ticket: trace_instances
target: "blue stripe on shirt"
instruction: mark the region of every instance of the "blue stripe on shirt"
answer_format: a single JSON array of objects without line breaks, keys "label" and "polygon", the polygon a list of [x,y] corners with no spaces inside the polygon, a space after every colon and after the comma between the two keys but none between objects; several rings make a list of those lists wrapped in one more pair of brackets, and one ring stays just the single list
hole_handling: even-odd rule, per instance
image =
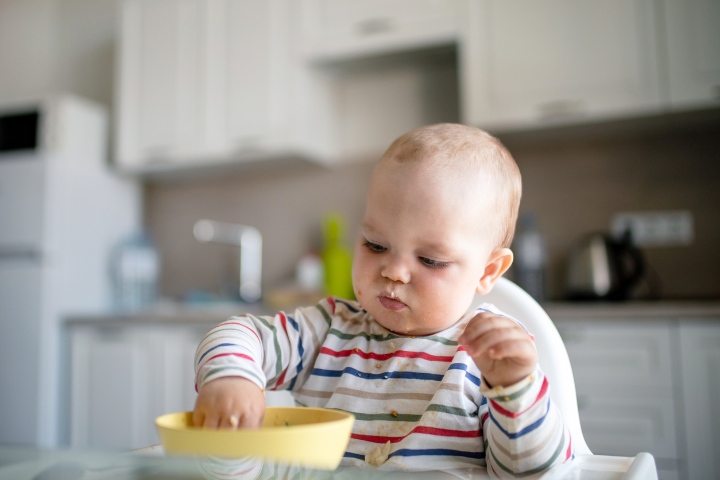
[{"label": "blue stripe on shirt", "polygon": [[[477,452],[472,452],[447,449],[400,449],[390,454],[388,458],[391,458],[397,456],[405,457],[422,456],[447,456],[464,457],[478,459],[485,459],[485,452],[481,451]],[[365,460],[365,455],[352,452],[344,452],[344,458],[351,458]]]},{"label": "blue stripe on shirt", "polygon": [[548,397],[546,411],[541,418],[519,431],[515,433],[510,433],[502,427],[494,416],[493,417],[492,408],[488,410],[490,418],[505,436],[511,439],[515,439],[520,437],[526,434],[531,432],[539,427],[544,421],[547,417],[550,411],[551,401]]},{"label": "blue stripe on shirt", "polygon": [[404,372],[392,371],[380,373],[368,373],[360,371],[350,367],[347,367],[341,370],[332,370],[313,368],[312,375],[328,377],[339,377],[344,374],[348,374],[353,376],[370,380],[395,378],[408,379],[441,381],[444,375],[433,374],[418,372]]},{"label": "blue stripe on shirt", "polygon": [[461,370],[465,371],[465,376],[473,383],[478,386],[480,386],[480,379],[467,371],[468,365],[460,363],[452,363],[448,368],[448,370]]},{"label": "blue stripe on shirt", "polygon": [[334,298],[335,303],[340,303],[344,305],[349,310],[354,313],[357,313],[362,310],[355,307],[346,301],[343,300],[338,298]]},{"label": "blue stripe on shirt", "polygon": [[207,350],[202,354],[198,360],[197,364],[199,365],[203,358],[209,353],[214,350],[218,348],[232,346],[236,346],[240,347],[240,345],[233,343],[223,343],[215,346]]}]

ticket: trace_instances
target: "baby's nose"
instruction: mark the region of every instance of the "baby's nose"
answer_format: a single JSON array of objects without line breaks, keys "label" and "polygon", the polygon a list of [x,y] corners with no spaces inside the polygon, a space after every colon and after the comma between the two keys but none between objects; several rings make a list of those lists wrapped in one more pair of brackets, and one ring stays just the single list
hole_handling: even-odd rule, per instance
[{"label": "baby's nose", "polygon": [[381,271],[382,276],[394,282],[408,283],[410,280],[410,270],[405,259],[398,255],[390,255],[387,259]]}]

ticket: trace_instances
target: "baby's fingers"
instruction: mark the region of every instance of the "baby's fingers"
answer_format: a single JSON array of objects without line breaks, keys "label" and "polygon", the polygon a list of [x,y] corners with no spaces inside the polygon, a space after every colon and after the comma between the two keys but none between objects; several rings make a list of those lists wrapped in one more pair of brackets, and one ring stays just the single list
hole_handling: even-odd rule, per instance
[{"label": "baby's fingers", "polygon": [[213,412],[209,412],[204,415],[203,423],[200,425],[204,428],[217,429],[220,424],[220,417],[217,413]]},{"label": "baby's fingers", "polygon": [[528,335],[522,330],[510,328],[492,329],[478,337],[474,338],[467,346],[467,353],[473,357],[486,356],[490,358],[497,359],[495,355],[495,347],[500,344],[509,341],[530,342]]},{"label": "baby's fingers", "polygon": [[459,340],[460,344],[468,344],[494,330],[501,330],[521,328],[517,323],[509,319],[505,318],[485,312],[476,316],[469,322]]},{"label": "baby's fingers", "polygon": [[500,360],[508,358],[517,359],[521,359],[532,358],[533,352],[533,346],[522,340],[510,340],[493,344],[493,345],[488,348],[487,356],[493,360]]}]

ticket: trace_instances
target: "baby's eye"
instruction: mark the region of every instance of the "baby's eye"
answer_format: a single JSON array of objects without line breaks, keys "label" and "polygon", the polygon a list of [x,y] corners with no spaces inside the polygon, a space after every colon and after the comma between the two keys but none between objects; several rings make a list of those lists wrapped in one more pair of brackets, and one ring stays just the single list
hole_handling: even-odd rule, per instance
[{"label": "baby's eye", "polygon": [[435,260],[425,257],[419,257],[419,260],[426,266],[430,268],[440,269],[442,268],[446,268],[451,263],[447,262],[439,261]]},{"label": "baby's eye", "polygon": [[383,252],[387,249],[381,245],[365,240],[364,244],[365,248],[366,246],[370,251],[378,253]]}]

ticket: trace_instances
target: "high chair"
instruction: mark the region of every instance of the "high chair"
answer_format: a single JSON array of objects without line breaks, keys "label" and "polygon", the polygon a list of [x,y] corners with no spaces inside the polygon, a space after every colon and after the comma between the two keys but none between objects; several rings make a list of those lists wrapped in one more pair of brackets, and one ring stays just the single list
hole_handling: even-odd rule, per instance
[{"label": "high chair", "polygon": [[[501,277],[489,293],[482,296],[476,295],[472,309],[483,303],[492,304],[524,325],[533,336],[538,353],[538,361],[551,386],[551,398],[558,407],[571,434],[576,456],[575,461],[551,469],[541,478],[568,478],[574,474],[581,474],[578,478],[582,478],[582,472],[616,472],[621,475],[611,478],[636,479],[658,479],[654,459],[649,453],[640,453],[635,457],[620,457],[593,455],[586,443],[581,428],[574,379],[568,354],[561,337],[552,321],[544,310],[528,293],[508,279]],[[604,478],[602,475],[594,478]]]}]

